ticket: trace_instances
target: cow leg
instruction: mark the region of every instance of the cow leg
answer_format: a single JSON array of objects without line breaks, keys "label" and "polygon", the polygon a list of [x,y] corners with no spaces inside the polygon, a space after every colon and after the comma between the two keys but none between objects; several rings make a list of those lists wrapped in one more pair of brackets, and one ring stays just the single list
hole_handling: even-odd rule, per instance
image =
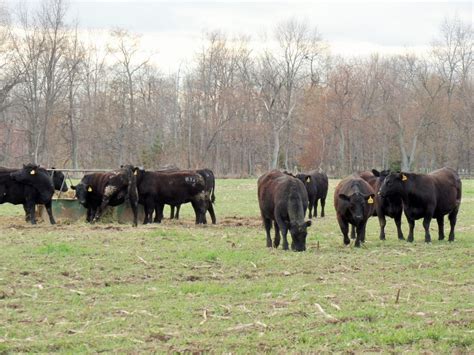
[{"label": "cow leg", "polygon": [[[133,227],[137,227],[138,223],[138,202],[136,201],[130,201],[131,209],[132,207],[133,216],[134,216],[132,225]],[[150,219],[151,221],[151,216]]]},{"label": "cow leg", "polygon": [[345,245],[349,245],[350,244],[350,240],[348,236],[349,229],[349,225],[348,222],[344,221],[341,216],[337,216],[337,218],[341,231],[343,235],[343,241]]},{"label": "cow leg", "polygon": [[457,216],[459,209],[459,207],[456,207],[448,216],[450,223],[450,225],[449,242],[453,242],[455,238],[455,236],[454,231],[457,220]]},{"label": "cow leg", "polygon": [[384,216],[381,212],[379,215],[378,213],[378,218],[380,227],[380,231],[379,238],[381,240],[386,240],[385,231],[386,224],[386,220],[385,215]]},{"label": "cow leg", "polygon": [[322,198],[321,201],[321,217],[325,217],[325,204],[326,198]]},{"label": "cow leg", "polygon": [[351,239],[356,239],[356,236],[355,229],[354,225],[351,225]]},{"label": "cow leg", "polygon": [[176,207],[176,211],[175,218],[177,220],[179,220],[180,208],[181,205],[177,205]]},{"label": "cow leg", "polygon": [[409,242],[413,242],[414,240],[414,238],[413,233],[414,235],[415,220],[412,220],[407,218],[407,219],[409,226],[409,232],[407,240]]},{"label": "cow leg", "polygon": [[34,201],[30,200],[25,203],[27,211],[27,213],[29,216],[29,220],[31,224],[36,224],[35,208],[35,204]]},{"label": "cow leg", "polygon": [[51,224],[53,225],[56,224],[52,211],[52,201],[50,201],[44,205],[47,211],[49,217],[50,223]]},{"label": "cow leg", "polygon": [[[192,201],[192,205],[195,212],[196,220],[195,218],[195,223],[198,224],[205,224],[205,211],[206,213],[205,207],[203,207],[201,202],[200,200],[198,201]],[[204,214],[204,219],[203,217]]]},{"label": "cow leg", "polygon": [[92,222],[94,216],[92,212],[93,210],[90,206],[88,209],[87,207],[86,217],[86,221],[90,223]]},{"label": "cow leg", "polygon": [[30,221],[30,215],[29,210],[26,204],[23,204],[23,206],[25,213],[25,221],[28,222]]},{"label": "cow leg", "polygon": [[431,238],[429,230],[430,224],[432,218],[430,217],[425,217],[423,220],[423,226],[425,230],[425,242],[427,243],[431,243]]},{"label": "cow leg", "polygon": [[309,201],[308,206],[308,218],[311,219],[312,219],[312,212],[314,204],[314,201]]},{"label": "cow leg", "polygon": [[270,232],[272,224],[272,223],[271,219],[265,218],[263,218],[264,225],[266,233],[266,246],[269,248],[273,247],[272,246],[272,242]]},{"label": "cow leg", "polygon": [[401,224],[401,212],[399,215],[394,218],[397,229],[398,239],[400,240],[404,240],[403,231],[402,233]]},{"label": "cow leg", "polygon": [[355,243],[355,247],[360,247],[360,243],[364,243],[365,241],[365,223],[362,223],[356,227],[357,231],[357,237]]},{"label": "cow leg", "polygon": [[280,229],[277,222],[275,220],[274,224],[275,232],[274,241],[274,245],[273,243],[274,248],[278,248],[278,247],[280,243]]},{"label": "cow leg", "polygon": [[156,223],[161,223],[161,221],[163,218],[163,213],[164,205],[159,204],[154,201],[155,211],[155,216],[153,222]]},{"label": "cow leg", "polygon": [[154,223],[161,223],[161,222],[163,218],[163,213],[164,205],[163,203],[159,203],[155,202],[155,216]]},{"label": "cow leg", "polygon": [[438,229],[438,238],[440,241],[445,239],[444,230],[444,216],[440,216],[442,217],[437,217]]},{"label": "cow leg", "polygon": [[145,215],[143,224],[153,223],[152,222],[152,217],[153,211],[155,208],[154,200],[153,197],[147,197],[144,202],[144,211]]},{"label": "cow leg", "polygon": [[172,205],[170,205],[170,220],[174,219],[175,213],[175,207]]},{"label": "cow leg", "polygon": [[212,202],[210,201],[208,201],[208,210],[211,217],[212,223],[212,224],[216,224],[216,218],[215,213]]},{"label": "cow leg", "polygon": [[313,207],[313,213],[315,218],[317,218],[318,201],[318,200],[316,197]]},{"label": "cow leg", "polygon": [[282,246],[283,250],[289,250],[289,246],[288,242],[287,237],[288,228],[286,223],[279,216],[279,214],[276,210],[275,213],[277,216],[275,222],[276,223],[277,223],[280,230],[283,241],[283,242]]}]

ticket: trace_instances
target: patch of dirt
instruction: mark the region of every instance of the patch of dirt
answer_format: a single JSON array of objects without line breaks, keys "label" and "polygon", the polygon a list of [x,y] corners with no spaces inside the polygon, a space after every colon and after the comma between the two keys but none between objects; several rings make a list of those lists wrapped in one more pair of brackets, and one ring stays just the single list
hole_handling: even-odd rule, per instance
[{"label": "patch of dirt", "polygon": [[232,217],[228,217],[223,219],[219,222],[218,223],[224,226],[241,227],[239,226],[256,227],[260,227],[262,226],[262,222],[260,218],[252,217],[240,217],[234,216]]}]

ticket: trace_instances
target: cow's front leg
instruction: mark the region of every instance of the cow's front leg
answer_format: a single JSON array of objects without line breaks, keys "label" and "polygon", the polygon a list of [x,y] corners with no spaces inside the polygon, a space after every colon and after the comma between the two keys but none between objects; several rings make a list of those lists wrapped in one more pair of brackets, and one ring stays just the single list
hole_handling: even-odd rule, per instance
[{"label": "cow's front leg", "polygon": [[426,217],[425,217],[423,221],[423,225],[425,230],[425,242],[427,243],[431,243],[431,238],[429,230],[430,224],[432,217],[430,216]]},{"label": "cow's front leg", "polygon": [[350,244],[350,240],[348,236],[349,230],[349,226],[348,222],[344,220],[341,216],[338,215],[337,218],[340,229],[343,235],[343,241],[345,245],[349,245]]},{"label": "cow's front leg", "polygon": [[26,208],[28,217],[29,215],[29,220],[32,225],[36,224],[36,223],[35,204],[33,200],[31,200],[26,202]]}]

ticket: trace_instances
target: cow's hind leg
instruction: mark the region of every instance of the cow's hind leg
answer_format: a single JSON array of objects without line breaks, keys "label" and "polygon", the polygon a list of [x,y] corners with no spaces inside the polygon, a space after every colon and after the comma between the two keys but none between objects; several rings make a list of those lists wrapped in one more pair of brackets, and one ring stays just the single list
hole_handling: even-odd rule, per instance
[{"label": "cow's hind leg", "polygon": [[444,216],[439,216],[441,217],[437,217],[438,229],[438,238],[440,241],[445,239],[444,230]]},{"label": "cow's hind leg", "polygon": [[274,224],[275,232],[274,238],[274,242],[273,244],[274,248],[278,248],[278,247],[280,243],[280,229],[277,222],[275,220]]},{"label": "cow's hind leg", "polygon": [[431,238],[429,230],[430,224],[432,218],[430,217],[425,217],[423,220],[423,226],[425,230],[425,242],[427,243],[431,243]]},{"label": "cow's hind leg", "polygon": [[312,213],[314,205],[314,201],[309,201],[308,206],[308,218],[311,219],[312,219]]},{"label": "cow's hind leg", "polygon": [[321,217],[325,217],[325,204],[326,198],[322,198],[321,201]]},{"label": "cow's hind leg", "polygon": [[380,227],[380,232],[379,239],[382,240],[386,240],[385,233],[386,220],[385,215],[383,215],[380,211],[380,214],[378,214],[378,218]]},{"label": "cow's hind leg", "polygon": [[175,217],[175,207],[172,205],[170,205],[170,220],[174,219]]},{"label": "cow's hind leg", "polygon": [[56,222],[53,215],[52,210],[52,201],[48,201],[50,202],[45,203],[45,207],[47,211],[49,217],[50,223],[51,224],[53,225],[57,223]]},{"label": "cow's hind leg", "polygon": [[271,219],[265,218],[263,218],[264,225],[266,233],[266,245],[269,249],[270,248],[272,247],[272,242],[270,232],[272,226],[272,222]]},{"label": "cow's hind leg", "polygon": [[453,242],[455,238],[455,235],[454,231],[457,220],[457,216],[459,209],[459,207],[455,207],[457,208],[451,212],[448,216],[450,223],[450,228],[449,239],[447,239],[451,242]]},{"label": "cow's hind leg", "polygon": [[178,220],[179,220],[180,214],[180,206],[182,205],[177,205],[176,208],[175,219]]},{"label": "cow's hind leg", "polygon": [[211,217],[212,223],[212,224],[216,224],[216,217],[212,202],[210,201],[208,201],[208,210]]}]

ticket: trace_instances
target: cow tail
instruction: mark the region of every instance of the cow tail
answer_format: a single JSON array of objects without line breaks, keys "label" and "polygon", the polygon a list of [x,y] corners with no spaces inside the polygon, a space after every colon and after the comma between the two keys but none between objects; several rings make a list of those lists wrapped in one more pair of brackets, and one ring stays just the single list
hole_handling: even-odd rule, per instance
[{"label": "cow tail", "polygon": [[215,193],[214,195],[215,189],[215,184],[212,189],[211,196],[211,201],[214,205],[215,203]]}]

